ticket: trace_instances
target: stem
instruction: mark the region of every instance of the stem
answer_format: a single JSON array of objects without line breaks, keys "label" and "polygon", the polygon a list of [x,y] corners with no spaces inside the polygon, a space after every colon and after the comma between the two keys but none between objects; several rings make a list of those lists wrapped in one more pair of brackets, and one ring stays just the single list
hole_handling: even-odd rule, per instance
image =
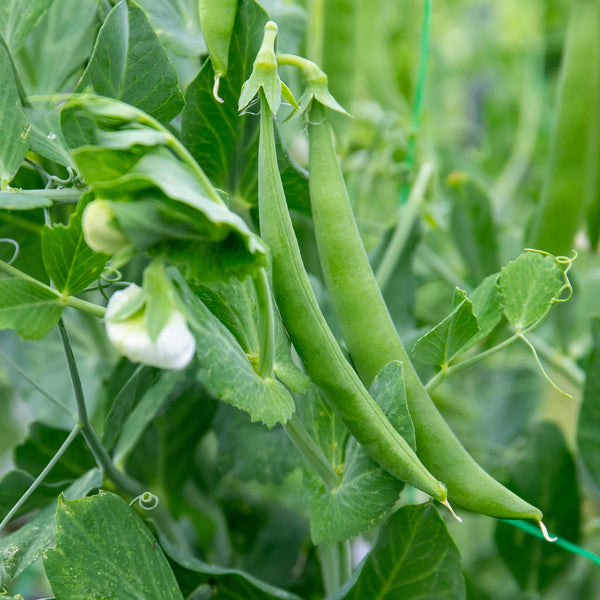
[{"label": "stem", "polygon": [[420,206],[425,192],[429,182],[433,174],[433,166],[429,163],[425,163],[420,170],[419,174],[410,192],[408,200],[403,208],[402,215],[397,224],[377,270],[376,278],[381,290],[384,290],[390,279],[397,265],[399,259],[403,252],[415,221],[418,215]]},{"label": "stem", "polygon": [[67,332],[62,319],[58,323],[59,333],[67,361],[69,373],[71,379],[76,401],[78,424],[88,446],[98,465],[116,485],[132,496],[138,495],[144,491],[143,486],[116,468],[107,452],[101,443],[90,423],[85,402],[83,391],[75,359]]},{"label": "stem", "polygon": [[324,0],[309,0],[309,19],[307,35],[306,50],[306,54],[309,59],[318,64],[322,64],[323,56],[324,28]]},{"label": "stem", "polygon": [[451,366],[446,366],[431,379],[425,386],[428,392],[432,392],[434,390],[449,376],[459,372],[483,360],[489,356],[508,346],[521,337],[521,334],[515,334],[493,347],[485,351],[471,357]]},{"label": "stem", "polygon": [[62,298],[65,305],[100,318],[104,317],[106,310],[105,308],[101,306],[94,303],[83,300],[74,296],[67,296]]},{"label": "stem", "polygon": [[342,586],[346,582],[350,579],[352,572],[352,561],[350,540],[346,540],[339,543],[340,561],[340,578]]},{"label": "stem", "polygon": [[257,296],[259,329],[260,342],[258,372],[262,378],[272,378],[276,343],[275,336],[275,325],[273,303],[270,291],[268,276],[265,268],[261,268],[254,279],[254,283]]},{"label": "stem", "polygon": [[4,261],[0,260],[0,270],[12,276],[27,280],[51,292],[57,296],[57,298],[61,298],[57,291],[53,288],[30,276],[9,264]]},{"label": "stem", "polygon": [[7,514],[0,524],[0,533],[6,525],[20,509],[39,486],[63,455],[80,432],[80,426],[76,424],[68,436],[47,465],[39,475]]},{"label": "stem", "polygon": [[325,593],[327,597],[334,594],[340,588],[340,555],[337,543],[323,543],[318,545],[317,550],[319,558]]},{"label": "stem", "polygon": [[13,192],[16,193],[24,193],[30,195],[38,195],[52,200],[54,204],[60,205],[65,204],[77,204],[83,193],[83,191],[73,188],[68,189],[44,189],[24,190],[21,192]]},{"label": "stem", "polygon": [[305,459],[320,477],[329,491],[333,490],[339,486],[341,481],[340,477],[306,429],[304,425],[298,416],[295,413],[283,427],[290,439]]},{"label": "stem", "polygon": [[36,382],[19,366],[15,363],[7,356],[4,353],[0,352],[0,356],[30,384],[35,389],[49,400],[63,412],[73,419],[75,423],[77,420],[77,415],[71,411],[69,407],[56,398]]}]

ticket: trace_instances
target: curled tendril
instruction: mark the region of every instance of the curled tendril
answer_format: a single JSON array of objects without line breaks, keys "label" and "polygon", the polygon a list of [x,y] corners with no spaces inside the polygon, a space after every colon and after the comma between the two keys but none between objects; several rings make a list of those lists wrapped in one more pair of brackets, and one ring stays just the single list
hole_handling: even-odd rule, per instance
[{"label": "curled tendril", "polygon": [[121,281],[123,276],[121,272],[114,267],[109,265],[105,267],[100,276],[98,280],[98,289],[106,301],[108,302],[108,297],[105,292],[104,289],[106,285],[111,285]]},{"label": "curled tendril", "polygon": [[12,256],[8,262],[7,260],[7,264],[11,264],[18,258],[20,251],[20,247],[19,243],[15,240],[11,238],[0,238],[0,243],[6,243],[10,244],[14,247],[14,251]]},{"label": "curled tendril", "polygon": [[[561,256],[556,256],[546,251],[532,248],[525,248],[526,251],[538,253],[546,256],[550,256],[556,263],[560,269],[564,280],[564,283],[552,300],[552,303],[562,303],[567,302],[573,297],[573,288],[569,278],[568,273],[572,266],[573,262],[577,259],[578,255],[577,251],[573,249],[573,256],[571,257],[560,255]],[[565,297],[561,297],[565,290],[569,291]]]},{"label": "curled tendril", "polygon": [[132,506],[137,502],[139,507],[144,510],[150,511],[156,508],[159,504],[159,497],[146,490],[145,492],[138,496],[133,499],[128,505]]}]

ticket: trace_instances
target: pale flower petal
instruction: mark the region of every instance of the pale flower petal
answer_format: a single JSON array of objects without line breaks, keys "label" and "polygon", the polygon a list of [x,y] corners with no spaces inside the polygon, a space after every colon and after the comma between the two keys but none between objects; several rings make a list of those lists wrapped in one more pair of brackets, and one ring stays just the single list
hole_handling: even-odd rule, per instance
[{"label": "pale flower petal", "polygon": [[192,360],[195,350],[195,339],[188,327],[184,316],[174,308],[167,323],[161,331],[156,341],[152,341],[144,324],[143,311],[123,321],[114,321],[110,319],[121,306],[141,289],[136,285],[132,284],[124,290],[115,292],[110,299],[106,312],[105,321],[107,335],[111,343],[125,356],[133,362],[137,362],[164,369],[180,370],[186,367]]}]

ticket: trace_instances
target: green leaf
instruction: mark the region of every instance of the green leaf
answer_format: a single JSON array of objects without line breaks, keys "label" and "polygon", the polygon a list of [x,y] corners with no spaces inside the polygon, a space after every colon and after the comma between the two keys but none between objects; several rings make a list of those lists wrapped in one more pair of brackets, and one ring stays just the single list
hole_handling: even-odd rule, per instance
[{"label": "green leaf", "polygon": [[117,464],[123,464],[152,420],[167,401],[181,375],[178,371],[168,371],[163,373],[157,383],[148,390],[140,401],[130,414],[124,424],[114,452],[114,459]]},{"label": "green leaf", "polygon": [[[50,427],[40,422],[33,422],[29,427],[28,434],[26,440],[15,448],[14,455],[15,466],[36,476],[42,471],[54,456],[69,434],[69,431]],[[95,463],[81,434],[75,438],[67,450],[45,479],[45,483],[56,483],[75,480],[93,468]]]},{"label": "green leaf", "polygon": [[0,329],[9,328],[14,330],[24,339],[40,339],[49,333],[59,320],[64,307],[56,293],[38,283],[31,280],[12,277],[0,278]]},{"label": "green leaf", "polygon": [[25,192],[13,191],[8,192],[0,192],[0,209],[17,210],[29,210],[37,208],[49,207],[53,204],[51,200],[43,196],[24,193]]},{"label": "green leaf", "polygon": [[[53,2],[27,40],[27,69],[19,70],[25,78],[24,84],[31,94],[41,95],[70,91],[74,86],[80,74],[80,68],[87,60],[91,53],[98,24],[97,5],[96,0],[58,0]],[[58,137],[59,128],[52,129]],[[55,118],[58,122],[58,112]]]},{"label": "green leaf", "polygon": [[501,270],[499,286],[503,298],[504,308],[504,314],[517,331],[522,331],[543,317],[550,308],[562,287],[564,282],[560,268],[552,257],[533,252],[525,252]]},{"label": "green leaf", "polygon": [[499,274],[495,273],[486,277],[470,295],[473,312],[477,320],[480,331],[473,336],[463,347],[461,352],[464,352],[488,337],[496,327],[502,318],[503,310],[502,298],[498,286],[498,280]]},{"label": "green leaf", "polygon": [[[60,114],[55,110],[46,107],[41,103],[34,103],[32,107],[24,107],[24,112],[31,126],[30,141],[30,150],[35,153],[64,166],[73,166],[73,162],[68,152],[68,148],[60,127]],[[56,2],[55,6],[61,5],[61,2]]]},{"label": "green leaf", "polygon": [[243,412],[221,404],[217,413],[214,425],[218,441],[218,455],[219,467],[222,472],[230,474],[242,481],[257,481],[261,483],[281,484],[290,473],[301,465],[300,455],[283,429],[279,425],[268,431],[261,423],[253,423]]},{"label": "green leaf", "polygon": [[270,585],[245,572],[231,568],[226,568],[209,564],[184,552],[180,549],[161,537],[161,543],[168,557],[185,570],[191,572],[196,575],[198,584],[205,582],[210,582],[212,588],[222,600],[301,600],[298,596]]},{"label": "green leaf", "polygon": [[[0,43],[0,89],[2,93],[0,97],[0,130],[2,134],[0,138],[0,181],[9,182],[13,179],[23,161],[29,145],[30,127],[23,112],[14,76],[12,62],[5,48]],[[2,20],[2,11],[12,10],[14,3],[0,3],[0,25]],[[4,17],[8,16],[5,12]]]},{"label": "green leaf", "polygon": [[[45,12],[54,0],[29,0],[26,2],[19,0],[4,0],[0,5],[0,30],[13,55],[20,48],[29,33],[43,16]],[[0,89],[5,90],[6,88],[0,86]]]},{"label": "green leaf", "polygon": [[247,412],[253,421],[261,421],[271,428],[277,423],[285,423],[291,416],[295,409],[294,400],[282,384],[271,378],[262,379],[253,369],[246,355],[233,336],[229,331],[192,292],[182,279],[178,278],[176,282],[183,301],[181,309],[185,311],[188,323],[197,338],[196,353],[201,368],[199,376],[202,383],[219,399]]},{"label": "green leaf", "polygon": [[[15,532],[0,539],[0,586],[4,586],[17,577],[31,564],[40,557],[45,550],[54,544],[55,534],[55,521],[56,503],[52,502],[37,516]],[[100,486],[102,482],[102,476],[99,470],[93,469],[71,485],[65,492],[64,497],[71,500],[84,496],[91,490]]]},{"label": "green leaf", "polygon": [[[346,447],[342,482],[337,488],[328,491],[320,481],[313,478],[309,481],[311,516],[311,534],[314,543],[340,541],[357,535],[371,528],[389,512],[397,501],[404,484],[382,469],[352,437]],[[370,393],[396,429],[415,447],[415,437],[414,428],[407,408],[402,363],[394,361],[385,366],[372,383]]]},{"label": "green leaf", "polygon": [[418,339],[413,349],[414,354],[421,362],[441,367],[447,364],[464,349],[468,343],[480,330],[477,319],[473,313],[473,304],[466,296],[466,292],[456,287],[453,304],[457,304],[452,313],[426,334]]},{"label": "green leaf", "polygon": [[577,431],[577,441],[579,452],[584,464],[596,485],[600,487],[600,438],[597,433],[600,429],[600,318],[594,318],[591,325],[593,340],[593,347],[586,371],[586,377],[582,403],[580,407]]},{"label": "green leaf", "polygon": [[[204,63],[198,75],[186,90],[186,106],[182,115],[182,140],[211,180],[219,187],[229,193],[234,204],[239,202],[242,207],[257,206],[258,200],[257,175],[258,143],[258,118],[250,113],[239,117],[237,108],[241,87],[251,74],[254,60],[260,48],[268,15],[254,0],[242,0],[234,26],[230,46],[228,73],[221,83],[218,91],[224,102],[219,104],[213,96],[214,70],[210,59]],[[293,162],[277,135],[277,150],[279,166],[287,200],[291,208],[310,214],[307,175]]]},{"label": "green leaf", "polygon": [[45,226],[42,235],[42,247],[44,264],[48,275],[58,290],[65,295],[74,295],[80,293],[100,276],[108,259],[107,255],[94,252],[84,241],[81,222],[83,211],[92,198],[88,193],[79,203],[75,212],[71,217],[67,226],[59,224],[51,227]]},{"label": "green leaf", "polygon": [[367,599],[390,600],[423,600],[427,598],[438,600],[465,600],[466,594],[459,553],[440,516],[431,504],[415,506],[406,506],[395,513],[381,530],[377,544],[354,574],[350,581],[337,593],[332,596],[330,600],[363,600]]},{"label": "green leaf", "polygon": [[192,380],[186,379],[178,384],[149,426],[131,453],[126,463],[127,472],[149,485],[151,489],[168,490],[167,502],[177,504],[178,499],[182,496],[185,482],[193,476],[196,457],[196,449],[203,435],[211,427],[214,413],[218,404],[216,400],[210,397],[201,385]]},{"label": "green leaf", "polygon": [[[84,92],[90,88],[99,95],[117,99],[136,107],[162,122],[167,124],[183,109],[184,99],[178,87],[176,74],[143,9],[131,0],[122,0],[110,12],[100,30],[91,59],[74,92]],[[89,140],[90,123],[73,116],[71,111],[63,111],[62,122],[67,141],[71,147],[79,146]]]},{"label": "green leaf", "polygon": [[474,181],[468,179],[451,186],[452,192],[450,200],[451,208],[451,230],[456,244],[473,280],[478,281],[498,270],[500,266],[498,254],[498,247],[495,228],[488,194]]},{"label": "green leaf", "polygon": [[101,491],[98,495],[68,502],[62,495],[59,499],[56,515],[56,547],[47,551],[44,556],[44,567],[55,596],[75,600],[89,600],[93,598],[105,598],[108,594],[116,600],[184,600],[172,571],[160,548],[138,515],[123,499],[112,493]]},{"label": "green leaf", "polygon": [[[511,468],[511,479],[507,486],[521,497],[541,508],[544,513],[544,522],[551,532],[573,543],[578,542],[580,524],[579,493],[575,464],[562,433],[555,423],[543,422],[533,426],[521,451],[519,459]],[[495,537],[500,555],[511,572],[524,589],[543,591],[564,571],[571,559],[570,554],[553,544],[533,538],[522,531],[498,521]]]}]

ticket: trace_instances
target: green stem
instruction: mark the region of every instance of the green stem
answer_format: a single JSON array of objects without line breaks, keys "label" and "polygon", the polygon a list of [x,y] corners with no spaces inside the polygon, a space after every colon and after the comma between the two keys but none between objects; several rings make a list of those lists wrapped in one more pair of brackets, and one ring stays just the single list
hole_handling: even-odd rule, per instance
[{"label": "green stem", "polygon": [[433,174],[433,166],[429,163],[425,163],[422,167],[416,180],[411,190],[407,201],[403,208],[401,217],[397,224],[377,270],[376,278],[380,288],[383,291],[388,283],[397,265],[399,259],[402,254],[413,227],[415,221],[419,213],[419,209],[429,182]]},{"label": "green stem", "polygon": [[340,576],[340,556],[338,544],[334,543],[322,543],[317,546],[317,551],[320,563],[325,593],[327,597],[332,595],[341,587]]},{"label": "green stem", "polygon": [[[420,123],[423,105],[424,93],[429,55],[429,37],[432,0],[425,0],[422,26],[420,54],[412,116],[411,123],[411,129],[407,147],[406,157],[404,162],[408,172],[413,168],[416,151],[416,138]],[[401,195],[401,204],[407,201],[409,190],[408,182],[402,186]]]},{"label": "green stem", "polygon": [[36,382],[19,366],[15,363],[7,356],[4,353],[0,352],[0,356],[32,386],[35,389],[44,396],[64,413],[71,417],[75,423],[77,420],[77,415],[71,411],[69,407],[56,398]]},{"label": "green stem", "polygon": [[307,57],[314,62],[320,65],[322,64],[323,56],[324,28],[324,0],[309,0],[309,19],[307,35],[306,50]]},{"label": "green stem", "polygon": [[275,336],[275,324],[273,304],[267,273],[265,268],[261,268],[254,279],[254,283],[257,297],[260,342],[258,372],[262,378],[272,378],[276,343]]},{"label": "green stem", "polygon": [[58,330],[65,354],[76,401],[78,424],[85,440],[98,465],[106,475],[111,480],[124,491],[132,496],[136,496],[145,491],[142,485],[117,469],[93,429],[89,420],[82,387],[75,359],[67,332],[62,319],[58,323]]},{"label": "green stem", "polygon": [[304,425],[298,416],[295,413],[291,418],[284,426],[285,431],[298,450],[323,481],[328,490],[336,489],[340,485],[341,479],[340,477],[306,429]]},{"label": "green stem", "polygon": [[339,543],[340,561],[340,579],[341,585],[347,582],[350,578],[352,574],[352,564],[351,549],[350,540],[346,540]]},{"label": "green stem", "polygon": [[24,190],[21,192],[13,192],[16,193],[25,193],[25,194],[42,196],[52,200],[54,204],[60,205],[65,204],[77,204],[84,191],[73,188],[68,189],[42,189]]},{"label": "green stem", "polygon": [[74,296],[67,296],[62,298],[65,305],[74,308],[83,312],[100,318],[104,317],[106,310],[105,308],[101,306],[91,302],[86,301]]},{"label": "green stem", "polygon": [[79,424],[74,426],[68,436],[47,465],[7,514],[0,524],[0,533],[10,521],[36,490],[63,455],[80,432]]}]

